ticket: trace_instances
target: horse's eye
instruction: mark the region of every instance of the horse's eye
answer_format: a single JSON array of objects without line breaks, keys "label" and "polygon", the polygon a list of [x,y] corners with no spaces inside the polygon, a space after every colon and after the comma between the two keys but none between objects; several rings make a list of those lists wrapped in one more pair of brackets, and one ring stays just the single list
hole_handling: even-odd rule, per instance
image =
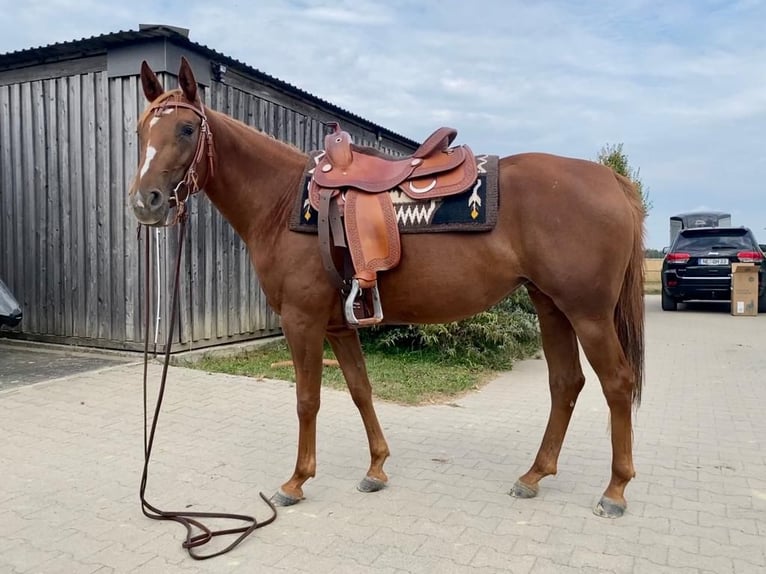
[{"label": "horse's eye", "polygon": [[193,135],[194,131],[194,127],[191,125],[186,125],[182,126],[180,132],[182,136],[186,136],[187,137]]}]

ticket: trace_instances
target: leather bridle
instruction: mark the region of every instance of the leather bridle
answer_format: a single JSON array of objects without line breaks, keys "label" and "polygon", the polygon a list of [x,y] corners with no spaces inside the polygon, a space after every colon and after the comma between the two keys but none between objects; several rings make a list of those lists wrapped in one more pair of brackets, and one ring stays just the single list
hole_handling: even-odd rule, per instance
[{"label": "leather bridle", "polygon": [[[169,199],[170,207],[176,207],[175,217],[168,225],[174,225],[186,216],[186,202],[189,197],[199,192],[214,175],[215,155],[212,132],[210,128],[204,108],[201,104],[197,106],[181,100],[167,99],[154,105],[149,111],[157,119],[169,110],[175,108],[189,109],[200,117],[200,131],[194,156],[184,176],[174,188]],[[198,170],[207,155],[207,168],[204,175],[204,180],[199,180]],[[185,193],[181,198],[179,191],[183,186]]]}]

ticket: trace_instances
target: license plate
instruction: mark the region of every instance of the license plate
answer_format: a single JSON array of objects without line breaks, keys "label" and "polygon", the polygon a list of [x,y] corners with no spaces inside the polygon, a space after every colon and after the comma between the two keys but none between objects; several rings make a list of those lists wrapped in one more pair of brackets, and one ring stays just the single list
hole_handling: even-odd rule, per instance
[{"label": "license plate", "polygon": [[717,266],[723,266],[729,264],[729,260],[726,258],[701,258],[698,262],[702,265]]}]

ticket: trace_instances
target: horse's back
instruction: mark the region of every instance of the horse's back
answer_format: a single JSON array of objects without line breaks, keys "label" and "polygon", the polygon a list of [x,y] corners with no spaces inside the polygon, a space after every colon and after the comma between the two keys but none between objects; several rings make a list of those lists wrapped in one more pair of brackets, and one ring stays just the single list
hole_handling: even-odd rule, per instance
[{"label": "horse's back", "polygon": [[611,168],[589,160],[539,152],[526,152],[501,158],[499,163],[501,187],[505,187],[510,190],[525,191],[525,181],[533,185],[536,190],[548,186],[552,189],[565,190],[571,193],[576,188],[587,188],[600,194],[611,193],[615,190],[615,174]]},{"label": "horse's back", "polygon": [[587,160],[536,152],[531,152],[504,157],[500,160],[499,171],[501,205],[500,218],[515,214],[516,224],[521,227],[530,227],[530,221],[538,221],[542,229],[551,225],[565,225],[578,227],[598,225],[608,229],[630,223],[633,218],[633,202],[621,185],[615,172],[609,167]]}]

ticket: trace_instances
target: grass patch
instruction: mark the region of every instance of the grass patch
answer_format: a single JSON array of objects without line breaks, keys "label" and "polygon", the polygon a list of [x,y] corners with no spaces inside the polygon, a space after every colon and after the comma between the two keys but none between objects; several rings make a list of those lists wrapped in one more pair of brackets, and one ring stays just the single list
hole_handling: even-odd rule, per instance
[{"label": "grass patch", "polygon": [[[532,304],[525,289],[520,289],[490,309],[462,321],[436,325],[384,326],[361,330],[360,335],[365,353],[367,368],[374,394],[377,398],[404,404],[417,404],[446,401],[478,388],[499,371],[511,369],[515,360],[535,355],[540,349],[539,325]],[[294,381],[294,373],[285,341],[277,341],[239,355],[226,357],[209,355],[188,366],[209,371]],[[325,366],[323,373],[323,385],[344,390],[346,385],[339,367]],[[328,344],[324,353],[325,359],[335,359]]]},{"label": "grass patch", "polygon": [[[492,369],[446,361],[435,353],[426,351],[388,350],[384,351],[373,348],[365,351],[367,368],[375,396],[380,399],[410,405],[445,401],[455,398],[478,388],[489,380],[497,371]],[[208,371],[248,376],[258,379],[268,378],[295,382],[293,366],[272,366],[272,364],[290,361],[290,355],[285,341],[277,341],[239,355],[224,357],[208,355],[193,363],[185,363],[187,367]],[[345,390],[346,386],[341,370],[336,366],[326,366],[323,371],[323,385],[331,388]],[[335,359],[332,350],[327,346],[324,355],[326,359]]]}]

